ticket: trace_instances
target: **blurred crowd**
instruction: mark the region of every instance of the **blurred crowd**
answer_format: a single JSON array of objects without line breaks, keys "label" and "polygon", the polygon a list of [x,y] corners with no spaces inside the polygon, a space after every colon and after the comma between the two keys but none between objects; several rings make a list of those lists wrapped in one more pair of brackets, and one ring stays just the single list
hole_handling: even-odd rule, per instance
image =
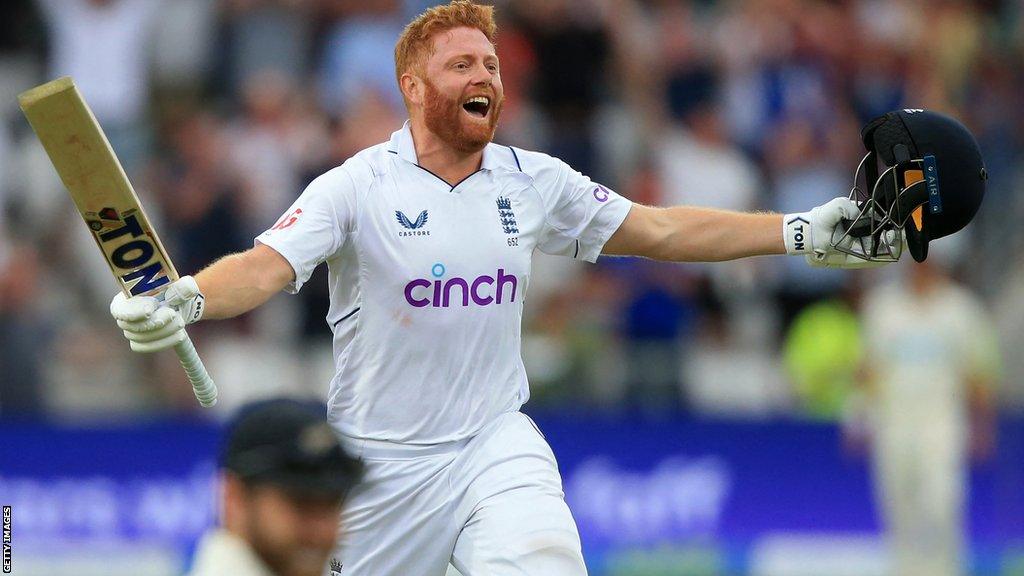
[{"label": "blurred crowd", "polygon": [[[16,93],[60,75],[72,75],[109,136],[181,274],[194,273],[217,257],[252,246],[252,238],[273,224],[310,180],[361,149],[386,140],[406,116],[394,78],[393,46],[405,23],[433,3],[428,0],[7,0],[0,10],[0,417],[23,414],[66,416],[198,409],[173,355],[134,356],[106,312],[116,285],[16,105]],[[860,126],[881,113],[900,107],[932,108],[961,118],[979,139],[990,177],[986,203],[970,228],[933,250],[933,259],[982,298],[993,314],[1005,359],[998,390],[1007,411],[1024,407],[1024,337],[1024,197],[1017,196],[1024,169],[1024,13],[1020,2],[945,0],[700,0],[498,0],[499,54],[507,99],[497,141],[550,153],[637,202],[662,205],[690,204],[740,210],[803,211],[849,191],[861,155]],[[524,354],[536,405],[577,409],[841,417],[867,334],[858,329],[857,306],[881,284],[900,280],[911,262],[868,273],[813,270],[799,258],[771,257],[711,265],[672,265],[608,257],[591,266],[538,254],[526,308]],[[229,409],[249,398],[282,392],[323,397],[333,370],[325,277],[322,270],[298,296],[279,296],[264,308],[236,320],[200,323],[191,330]]]}]

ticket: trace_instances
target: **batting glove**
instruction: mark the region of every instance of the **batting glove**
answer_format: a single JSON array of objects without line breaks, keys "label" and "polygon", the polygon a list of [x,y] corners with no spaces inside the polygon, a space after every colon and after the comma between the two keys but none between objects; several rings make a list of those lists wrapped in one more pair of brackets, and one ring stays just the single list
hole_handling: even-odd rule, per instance
[{"label": "batting glove", "polygon": [[184,276],[172,284],[162,293],[160,298],[149,296],[126,297],[123,292],[119,292],[113,299],[110,305],[110,312],[128,340],[133,351],[146,353],[154,352],[172,347],[186,338],[185,325],[198,321],[202,316],[204,308],[204,298],[192,276]]},{"label": "batting glove", "polygon": [[839,247],[865,256],[871,249],[870,238],[860,239],[844,235],[840,225],[844,220],[854,220],[860,215],[860,210],[855,202],[845,197],[839,197],[808,212],[787,214],[783,218],[783,232],[787,254],[794,255],[804,255],[808,264],[814,267],[835,268],[872,268],[884,265],[888,262],[873,261],[838,249],[833,244],[833,237],[842,237]]}]

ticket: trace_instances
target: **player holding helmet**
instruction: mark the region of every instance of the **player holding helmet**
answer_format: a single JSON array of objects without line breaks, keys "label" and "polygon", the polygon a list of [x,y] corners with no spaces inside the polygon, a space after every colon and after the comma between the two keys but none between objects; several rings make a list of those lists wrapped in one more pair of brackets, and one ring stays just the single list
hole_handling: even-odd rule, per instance
[{"label": "player holding helmet", "polygon": [[[205,297],[204,318],[227,318],[257,307],[280,290],[296,293],[317,265],[327,261],[332,302],[327,318],[334,332],[336,374],[331,383],[328,420],[366,466],[366,482],[350,496],[339,560],[346,576],[441,575],[450,561],[467,576],[498,574],[573,576],[586,574],[576,527],[565,502],[554,456],[538,429],[518,410],[530,397],[520,353],[521,316],[534,250],[593,262],[601,255],[632,255],[667,261],[720,261],[767,254],[798,254],[817,266],[860,267],[880,264],[869,259],[877,239],[843,235],[839,224],[861,215],[857,202],[843,197],[800,214],[750,214],[690,207],[657,208],[635,204],[548,155],[491,143],[505,98],[494,44],[496,31],[492,8],[458,0],[427,11],[407,27],[395,47],[397,78],[410,119],[388,142],[364,150],[314,181],[277,224],[258,237],[254,249],[227,257],[176,285],[178,307],[191,311],[194,298]],[[136,351],[169,346],[184,323],[179,314],[158,321],[117,297],[110,307]]]}]

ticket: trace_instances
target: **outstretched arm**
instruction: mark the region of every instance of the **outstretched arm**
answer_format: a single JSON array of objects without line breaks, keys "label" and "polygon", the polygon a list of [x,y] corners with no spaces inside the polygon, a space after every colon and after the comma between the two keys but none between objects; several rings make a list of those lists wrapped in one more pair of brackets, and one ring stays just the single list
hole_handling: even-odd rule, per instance
[{"label": "outstretched arm", "polygon": [[610,255],[631,255],[676,262],[722,261],[757,255],[786,254],[786,248],[783,238],[782,214],[747,213],[683,206],[668,208],[659,208],[634,204],[626,218],[605,245],[602,253]]},{"label": "outstretched arm", "polygon": [[852,200],[840,197],[807,212],[788,214],[748,213],[692,207],[655,208],[634,204],[621,225],[604,246],[602,253],[612,255],[631,255],[678,262],[703,262],[731,260],[751,256],[778,254],[803,255],[811,266],[819,267],[854,268],[874,267],[885,263],[880,261],[869,261],[865,255],[870,249],[870,238],[861,241],[846,234],[842,224],[857,218],[860,210]]},{"label": "outstretched arm", "polygon": [[225,256],[198,273],[195,278],[199,288],[205,299],[204,319],[220,319],[234,317],[260,306],[295,279],[294,271],[286,259],[273,249],[263,244],[257,244],[253,249]]}]

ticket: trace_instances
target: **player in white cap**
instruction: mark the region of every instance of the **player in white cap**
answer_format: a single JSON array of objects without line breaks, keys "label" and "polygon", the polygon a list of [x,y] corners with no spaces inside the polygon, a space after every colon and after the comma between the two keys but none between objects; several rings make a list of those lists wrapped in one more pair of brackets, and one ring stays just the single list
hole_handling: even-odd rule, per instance
[{"label": "player in white cap", "polygon": [[315,180],[278,222],[257,238],[253,249],[223,258],[194,277],[185,277],[170,288],[165,305],[134,306],[118,295],[111,310],[137,351],[162,350],[178,340],[186,319],[227,318],[257,307],[279,291],[297,292],[318,264],[328,263],[336,369],[329,396],[329,421],[366,466],[366,481],[352,493],[344,515],[345,534],[336,561],[346,576],[434,576],[444,574],[449,561],[467,576],[514,574],[537,576],[585,575],[577,528],[565,503],[554,457],[539,431],[519,409],[530,395],[520,353],[522,312],[534,250],[594,262],[600,254],[633,255],[668,261],[718,261],[765,254],[797,254],[820,266],[862,266],[869,263],[836,250],[830,243],[840,219],[857,217],[857,205],[844,197],[800,215],[748,214],[689,207],[657,208],[634,204],[550,156],[491,143],[503,102],[492,8],[460,0],[426,11],[406,28],[396,47],[396,71],[410,119],[389,141],[365,150]]}]

